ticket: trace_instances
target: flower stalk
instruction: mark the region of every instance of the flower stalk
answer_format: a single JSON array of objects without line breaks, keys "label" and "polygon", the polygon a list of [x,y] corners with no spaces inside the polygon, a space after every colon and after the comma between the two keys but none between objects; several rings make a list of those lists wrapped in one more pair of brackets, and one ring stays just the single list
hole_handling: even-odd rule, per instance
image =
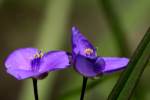
[{"label": "flower stalk", "polygon": [[86,89],[87,82],[88,78],[83,76],[83,81],[81,93],[80,100],[84,100],[84,97]]},{"label": "flower stalk", "polygon": [[38,93],[37,80],[37,79],[32,78],[33,84],[34,94],[35,100],[39,100]]}]

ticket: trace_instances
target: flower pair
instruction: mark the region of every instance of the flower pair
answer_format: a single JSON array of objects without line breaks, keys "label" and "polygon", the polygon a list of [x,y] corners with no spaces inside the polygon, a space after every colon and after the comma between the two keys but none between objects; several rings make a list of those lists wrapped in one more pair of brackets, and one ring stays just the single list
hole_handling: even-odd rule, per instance
[{"label": "flower pair", "polygon": [[8,73],[13,76],[17,79],[19,80],[29,78],[33,78],[40,79],[47,75],[48,72],[56,70],[64,69],[70,67],[70,65],[73,65],[76,71],[80,73],[82,75],[86,77],[95,77],[95,76],[107,73],[112,72],[125,68],[129,60],[127,58],[111,57],[101,57],[97,56],[96,52],[96,48],[82,35],[76,27],[72,27],[72,54],[69,53],[64,51],[50,51],[46,53],[43,53],[39,50],[35,48],[24,48],[16,50],[10,54],[8,58],[6,59],[5,64],[6,68]]}]

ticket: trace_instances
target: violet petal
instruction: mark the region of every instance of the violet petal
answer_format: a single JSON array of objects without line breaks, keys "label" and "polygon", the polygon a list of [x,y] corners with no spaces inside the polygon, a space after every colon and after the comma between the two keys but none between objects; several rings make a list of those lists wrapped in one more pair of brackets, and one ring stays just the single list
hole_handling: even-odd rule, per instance
[{"label": "violet petal", "polygon": [[14,77],[19,80],[20,80],[24,79],[29,78],[40,75],[40,73],[34,72],[32,70],[28,70],[14,69],[7,69],[7,72]]},{"label": "violet petal", "polygon": [[[95,58],[96,54],[96,50],[93,45],[89,42],[87,38],[82,35],[76,27],[72,27],[72,51],[74,56],[74,54],[77,55],[78,54],[86,56],[90,56],[90,57],[94,56]],[[87,53],[85,52],[88,51]]]},{"label": "violet petal", "polygon": [[97,57],[95,63],[95,68],[98,68],[96,69],[101,71],[105,69],[105,62],[103,58],[101,57]]},{"label": "violet petal", "polygon": [[127,58],[113,57],[103,57],[103,58],[105,62],[105,69],[103,71],[104,73],[108,73],[120,70],[125,68],[129,61],[129,59]]},{"label": "violet petal", "polygon": [[14,52],[9,55],[5,62],[5,65],[7,69],[11,69],[9,68],[14,69],[18,69],[27,70],[31,70],[31,68],[32,68],[30,63],[32,62],[30,61],[34,59],[34,55],[38,52],[38,49],[34,48],[20,48],[22,49],[18,49],[14,51]]},{"label": "violet petal", "polygon": [[82,75],[88,77],[94,77],[100,74],[101,74],[102,70],[102,69],[104,65],[101,65],[102,63],[101,64],[97,62],[96,64],[96,60],[98,59],[94,58],[96,59],[91,59],[84,57],[86,56],[78,55],[76,58],[75,65],[75,69]]},{"label": "violet petal", "polygon": [[70,63],[69,58],[69,54],[67,52],[63,51],[51,51],[49,52],[44,54],[44,55],[42,59],[41,65],[39,71],[39,72],[43,72],[41,73],[51,71],[55,70],[64,69],[68,67],[69,67]]}]

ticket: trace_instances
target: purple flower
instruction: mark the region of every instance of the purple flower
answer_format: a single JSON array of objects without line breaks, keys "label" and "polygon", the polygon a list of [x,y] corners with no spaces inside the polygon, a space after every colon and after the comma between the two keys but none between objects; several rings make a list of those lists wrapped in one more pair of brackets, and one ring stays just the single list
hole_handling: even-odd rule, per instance
[{"label": "purple flower", "polygon": [[6,59],[5,64],[6,68],[8,73],[13,76],[17,79],[19,80],[29,78],[38,78],[36,79],[42,78],[47,75],[49,71],[52,71],[62,69],[69,67],[70,63],[69,65],[68,53],[67,53],[63,51],[51,51],[46,53],[42,53],[42,52],[35,48],[23,48],[16,50],[10,54],[8,58]]},{"label": "purple flower", "polygon": [[96,52],[96,48],[87,40],[87,38],[82,35],[76,27],[72,27],[72,54],[73,64],[77,72],[78,72],[82,75],[86,77],[93,77],[98,76],[98,75],[112,72],[125,68],[128,63],[128,58],[112,57],[101,57],[97,56]]}]

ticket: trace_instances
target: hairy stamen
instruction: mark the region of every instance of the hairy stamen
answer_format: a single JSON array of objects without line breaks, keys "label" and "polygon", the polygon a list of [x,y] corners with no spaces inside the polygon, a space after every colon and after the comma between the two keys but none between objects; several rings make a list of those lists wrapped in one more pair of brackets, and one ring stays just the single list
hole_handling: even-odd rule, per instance
[{"label": "hairy stamen", "polygon": [[90,55],[94,52],[93,51],[91,48],[86,48],[84,51],[85,54]]},{"label": "hairy stamen", "polygon": [[34,57],[35,58],[42,58],[44,54],[41,52],[39,52],[35,54]]},{"label": "hairy stamen", "polygon": [[39,70],[39,67],[41,63],[41,58],[43,57],[43,53],[40,51],[41,52],[37,52],[34,56],[34,58],[31,62],[32,70],[35,71]]}]

